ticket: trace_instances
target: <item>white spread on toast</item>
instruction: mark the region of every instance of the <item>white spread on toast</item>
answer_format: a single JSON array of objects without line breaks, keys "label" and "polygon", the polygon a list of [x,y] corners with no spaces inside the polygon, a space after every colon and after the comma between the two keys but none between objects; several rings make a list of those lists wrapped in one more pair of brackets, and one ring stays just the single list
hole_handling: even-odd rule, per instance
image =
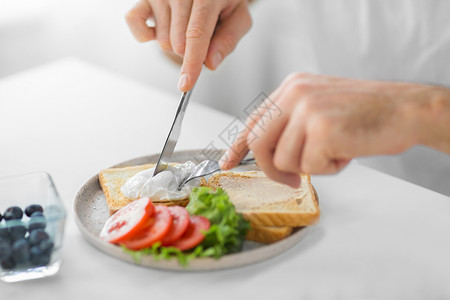
[{"label": "white spread on toast", "polygon": [[186,198],[189,196],[192,188],[200,185],[200,179],[196,179],[189,181],[179,192],[177,189],[182,180],[189,174],[190,174],[195,166],[194,162],[188,161],[186,163],[174,165],[174,166],[169,165],[166,170],[159,173],[153,177],[155,167],[142,171],[127,180],[127,182],[120,188],[124,196],[130,199],[137,199],[143,197],[149,197],[153,199],[164,200],[176,200]]},{"label": "white spread on toast", "polygon": [[249,172],[247,176],[241,173],[241,176],[224,176],[219,178],[220,185],[227,193],[238,211],[255,210],[265,210],[269,209],[280,210],[299,210],[303,209],[301,203],[303,197],[308,191],[308,187],[307,182],[301,182],[303,183],[299,188],[295,189],[283,184],[275,182],[266,177],[263,172]]}]

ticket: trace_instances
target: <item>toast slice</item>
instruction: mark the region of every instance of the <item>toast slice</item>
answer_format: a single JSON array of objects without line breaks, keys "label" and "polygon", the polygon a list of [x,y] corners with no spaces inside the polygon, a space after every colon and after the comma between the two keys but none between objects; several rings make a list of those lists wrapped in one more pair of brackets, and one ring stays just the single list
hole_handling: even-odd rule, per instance
[{"label": "toast slice", "polygon": [[320,215],[320,211],[317,198],[313,187],[309,175],[302,175],[301,180],[301,186],[295,189],[271,180],[261,171],[250,171],[246,172],[224,172],[213,175],[209,180],[207,185],[214,188],[219,187],[223,188],[229,196],[231,201],[235,206],[237,211],[242,214],[245,219],[250,222],[252,228],[247,234],[246,239],[264,243],[270,243],[278,241],[288,236],[292,233],[294,227],[301,227],[311,225],[318,221]]},{"label": "toast slice", "polygon": [[[154,167],[156,164],[146,164],[142,165],[119,168],[113,168],[102,170],[99,174],[99,179],[100,185],[104,193],[109,211],[110,215],[114,214],[117,211],[124,206],[133,201],[133,199],[129,199],[123,195],[121,188],[129,178],[144,170]],[[153,202],[158,204],[186,206],[189,201],[189,196],[185,197],[186,198],[175,200],[154,200]]]},{"label": "toast slice", "polygon": [[312,187],[309,175],[301,175],[301,186],[295,189],[283,184],[278,183],[270,179],[261,171],[249,171],[247,172],[225,172],[217,174],[211,177],[208,182],[208,186],[213,187],[221,187],[228,193],[230,200],[235,206],[237,211],[243,215],[250,223],[252,227],[267,226],[284,226],[297,227],[310,225],[314,223],[318,220],[320,213],[319,206]]},{"label": "toast slice", "polygon": [[246,236],[246,239],[249,240],[262,243],[273,243],[283,239],[291,234],[294,228],[287,226],[260,226],[258,227],[254,227],[249,230]]}]

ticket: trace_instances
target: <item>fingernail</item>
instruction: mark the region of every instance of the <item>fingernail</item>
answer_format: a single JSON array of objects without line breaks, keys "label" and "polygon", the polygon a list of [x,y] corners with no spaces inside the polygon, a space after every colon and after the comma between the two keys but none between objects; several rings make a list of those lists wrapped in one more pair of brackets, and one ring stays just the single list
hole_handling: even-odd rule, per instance
[{"label": "fingernail", "polygon": [[184,90],[182,91],[186,90],[186,89],[188,82],[189,79],[187,74],[183,73],[180,78],[178,84],[178,89],[180,90]]},{"label": "fingernail", "polygon": [[212,63],[212,68],[215,69],[216,69],[221,62],[223,58],[222,57],[222,56],[220,52],[216,52],[213,56],[211,61]]}]

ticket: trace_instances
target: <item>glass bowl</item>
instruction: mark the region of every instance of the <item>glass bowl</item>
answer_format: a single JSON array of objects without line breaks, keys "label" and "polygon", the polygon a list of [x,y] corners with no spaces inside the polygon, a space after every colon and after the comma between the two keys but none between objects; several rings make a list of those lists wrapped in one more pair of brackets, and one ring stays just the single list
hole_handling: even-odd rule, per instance
[{"label": "glass bowl", "polygon": [[[50,175],[44,172],[40,172],[0,178],[0,214],[2,215],[0,223],[0,279],[6,282],[13,282],[46,277],[56,274],[59,270],[62,258],[61,253],[66,214],[64,207]],[[11,213],[5,220],[5,211],[12,206],[18,206],[23,212],[23,217],[19,219],[11,219]],[[42,215],[35,214],[30,217],[25,214],[25,209],[33,204],[39,204],[43,209]]]}]

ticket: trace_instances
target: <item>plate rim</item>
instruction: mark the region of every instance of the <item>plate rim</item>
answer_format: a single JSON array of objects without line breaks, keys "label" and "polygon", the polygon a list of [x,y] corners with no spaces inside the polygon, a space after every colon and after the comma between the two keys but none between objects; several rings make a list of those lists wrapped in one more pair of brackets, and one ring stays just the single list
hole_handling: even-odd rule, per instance
[{"label": "plate rim", "polygon": [[[98,173],[86,181],[79,189],[73,201],[72,206],[75,222],[82,235],[89,243],[102,252],[117,259],[140,266],[155,269],[170,271],[185,271],[189,272],[202,271],[212,271],[239,267],[256,263],[275,257],[293,247],[306,237],[312,226],[307,226],[299,228],[289,236],[279,241],[252,249],[225,255],[218,259],[208,257],[204,258],[196,258],[190,261],[188,267],[181,266],[176,258],[168,260],[157,260],[150,256],[142,256],[139,262],[135,261],[131,255],[123,251],[120,246],[114,245],[103,240],[89,231],[79,216],[77,208],[82,201],[84,192],[96,185],[101,189],[98,179]],[[116,164],[108,168],[138,165],[139,163],[132,163],[137,161],[146,160],[151,163],[152,158],[158,154],[152,154],[137,157]],[[189,149],[174,152],[174,156],[182,154],[197,153],[205,149]],[[217,149],[217,154],[225,150]],[[317,192],[314,190],[315,194],[317,198]]]}]

